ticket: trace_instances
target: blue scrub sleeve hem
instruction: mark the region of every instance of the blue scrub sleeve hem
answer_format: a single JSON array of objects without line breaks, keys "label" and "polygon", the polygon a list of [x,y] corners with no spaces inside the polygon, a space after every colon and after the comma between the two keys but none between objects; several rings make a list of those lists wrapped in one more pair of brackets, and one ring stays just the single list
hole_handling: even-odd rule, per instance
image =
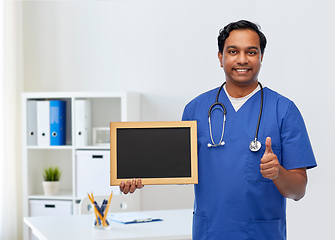
[{"label": "blue scrub sleeve hem", "polygon": [[291,170],[301,168],[311,169],[317,167],[317,164],[313,164],[315,165],[301,166],[297,165],[299,166],[295,166],[284,168],[287,170]]}]

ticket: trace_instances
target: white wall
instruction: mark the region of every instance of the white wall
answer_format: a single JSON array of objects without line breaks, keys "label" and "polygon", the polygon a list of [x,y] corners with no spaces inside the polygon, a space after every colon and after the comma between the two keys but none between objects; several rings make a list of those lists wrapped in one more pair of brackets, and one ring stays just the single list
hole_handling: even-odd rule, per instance
[{"label": "white wall", "polygon": [[[219,29],[231,21],[246,19],[259,23],[268,39],[268,43],[260,76],[261,82],[295,101],[304,117],[319,166],[308,172],[309,180],[307,195],[299,202],[288,201],[288,239],[323,239],[323,236],[332,236],[332,217],[335,213],[333,201],[335,194],[335,181],[333,171],[335,164],[331,150],[335,138],[334,113],[335,102],[333,98],[335,85],[332,70],[335,64],[333,42],[335,35],[333,26],[335,22],[333,15],[335,3],[329,0],[312,1],[296,0],[267,1],[257,0],[224,1],[219,0],[122,0],[118,1],[89,1],[83,2],[51,1],[23,2],[24,68],[25,91],[133,91],[142,93],[142,120],[147,121],[172,120],[180,120],[184,105],[195,96],[222,83],[225,79],[217,59],[217,37]],[[146,186],[143,190],[145,209],[166,208],[192,206],[193,191],[191,186]]]}]

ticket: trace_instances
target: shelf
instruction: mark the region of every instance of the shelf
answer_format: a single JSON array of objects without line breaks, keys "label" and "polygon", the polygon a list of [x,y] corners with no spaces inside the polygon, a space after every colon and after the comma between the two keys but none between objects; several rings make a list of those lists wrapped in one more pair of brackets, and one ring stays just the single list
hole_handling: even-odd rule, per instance
[{"label": "shelf", "polygon": [[[93,145],[92,137],[94,128],[109,128],[110,122],[134,121],[140,121],[140,94],[127,92],[30,92],[21,94],[22,116],[22,160],[23,172],[22,176],[23,182],[23,216],[29,216],[30,210],[29,201],[34,200],[45,201],[49,200],[60,201],[72,201],[72,215],[78,212],[76,208],[81,199],[76,194],[79,188],[87,185],[80,180],[87,180],[87,175],[78,179],[78,169],[80,165],[77,162],[77,150],[98,151],[106,153],[110,150],[110,145]],[[42,146],[36,140],[31,138],[37,130],[34,124],[37,120],[37,112],[34,111],[34,104],[40,101],[48,101],[50,100],[60,100],[66,102],[66,145],[52,146]],[[57,166],[62,172],[59,195],[54,196],[45,196],[42,185],[44,169],[51,166]],[[81,114],[80,105],[81,100],[86,100],[83,102],[90,102],[84,107],[87,107],[85,114]],[[29,231],[25,226],[23,235],[25,240],[29,240]],[[107,177],[109,173],[109,159],[107,158],[105,163],[108,163],[103,169],[107,171]],[[78,135],[82,136],[87,133],[87,141],[82,142]],[[99,178],[94,178],[105,183],[110,180],[102,180]],[[88,125],[83,126],[83,122]],[[94,169],[91,166],[89,170]],[[100,169],[96,169],[97,173]]]},{"label": "shelf", "polygon": [[108,146],[91,146],[93,145],[87,146],[72,146],[64,145],[62,146],[27,146],[27,149],[30,150],[66,150],[73,150],[71,149],[80,150],[110,150],[110,147]]},{"label": "shelf", "polygon": [[42,150],[48,149],[52,150],[57,149],[62,149],[67,150],[65,149],[72,150],[73,148],[73,146],[67,145],[61,145],[59,146],[27,146],[27,149],[44,149]]},{"label": "shelf", "polygon": [[110,150],[110,147],[108,146],[86,146],[82,147],[74,147],[75,150]]},{"label": "shelf", "polygon": [[30,200],[34,199],[35,200],[41,199],[46,200],[71,200],[73,199],[72,192],[70,191],[60,191],[58,195],[54,196],[46,196],[43,194],[29,195],[28,198]]}]

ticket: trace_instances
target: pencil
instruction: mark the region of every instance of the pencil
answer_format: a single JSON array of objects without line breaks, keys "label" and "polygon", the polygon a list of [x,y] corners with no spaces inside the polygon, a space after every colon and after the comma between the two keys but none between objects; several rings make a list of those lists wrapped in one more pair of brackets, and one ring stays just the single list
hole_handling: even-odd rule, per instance
[{"label": "pencil", "polygon": [[87,195],[91,202],[93,206],[95,218],[97,222],[97,225],[100,226],[98,219],[97,210],[94,204],[94,202],[88,193],[87,194]]},{"label": "pencil", "polygon": [[[96,212],[101,220],[102,227],[103,226],[107,226],[107,223],[106,222],[98,210],[95,204],[94,205],[95,210],[96,208]],[[92,191],[91,194],[93,202],[94,204],[94,199]]]},{"label": "pencil", "polygon": [[103,221],[106,221],[107,216],[110,204],[111,204],[111,200],[113,195],[113,192],[111,192],[109,199],[107,203],[107,205],[104,216]]}]

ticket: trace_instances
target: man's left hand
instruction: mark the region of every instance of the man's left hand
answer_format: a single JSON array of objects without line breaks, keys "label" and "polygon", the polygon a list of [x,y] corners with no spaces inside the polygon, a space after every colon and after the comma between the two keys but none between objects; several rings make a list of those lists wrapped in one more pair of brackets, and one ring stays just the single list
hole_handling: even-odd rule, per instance
[{"label": "man's left hand", "polygon": [[260,169],[260,171],[263,177],[265,178],[272,179],[272,180],[278,177],[279,171],[279,167],[280,165],[277,156],[273,153],[271,145],[271,139],[272,138],[268,137],[266,139],[266,149],[263,156],[261,160]]}]

